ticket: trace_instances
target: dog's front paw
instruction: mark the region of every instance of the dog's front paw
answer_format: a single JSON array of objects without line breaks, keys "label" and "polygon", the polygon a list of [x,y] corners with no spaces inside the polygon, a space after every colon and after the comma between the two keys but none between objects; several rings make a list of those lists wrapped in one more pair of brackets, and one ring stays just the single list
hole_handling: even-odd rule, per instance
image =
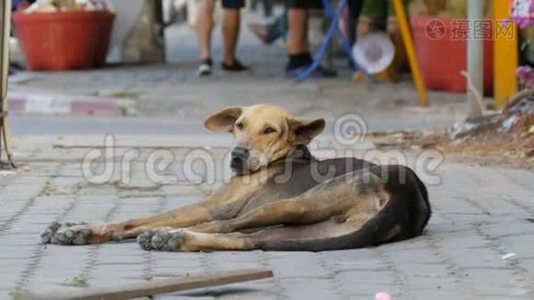
[{"label": "dog's front paw", "polygon": [[152,246],[152,238],[156,232],[157,231],[151,230],[150,230],[142,233],[137,236],[137,242],[142,249],[149,251],[153,249]]},{"label": "dog's front paw", "polygon": [[155,250],[164,251],[168,251],[172,252],[183,251],[182,247],[187,235],[186,231],[180,229],[178,230],[161,230],[155,231],[151,239],[151,249]]},{"label": "dog's front paw", "polygon": [[75,245],[84,245],[90,243],[91,230],[88,224],[84,223],[66,223],[62,224],[57,222],[53,222],[41,235],[41,240],[43,244]]}]

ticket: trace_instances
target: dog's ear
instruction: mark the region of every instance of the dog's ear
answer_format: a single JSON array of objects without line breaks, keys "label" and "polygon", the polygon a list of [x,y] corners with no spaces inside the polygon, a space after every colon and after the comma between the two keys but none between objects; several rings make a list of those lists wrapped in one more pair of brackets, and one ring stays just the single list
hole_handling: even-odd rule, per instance
[{"label": "dog's ear", "polygon": [[288,123],[289,123],[289,128],[293,131],[295,138],[295,144],[299,145],[303,145],[307,144],[315,137],[320,134],[324,130],[325,126],[325,119],[318,119],[310,121],[308,120],[304,120],[290,119]]},{"label": "dog's ear", "polygon": [[218,112],[208,117],[204,123],[205,127],[213,131],[218,132],[232,132],[234,124],[237,119],[242,114],[242,107],[235,107],[229,107],[225,108]]}]

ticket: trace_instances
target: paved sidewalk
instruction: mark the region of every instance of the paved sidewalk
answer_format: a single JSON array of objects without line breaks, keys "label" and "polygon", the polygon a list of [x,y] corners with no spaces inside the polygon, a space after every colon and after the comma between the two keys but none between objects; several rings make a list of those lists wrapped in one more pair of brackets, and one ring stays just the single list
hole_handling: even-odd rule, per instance
[{"label": "paved sidewalk", "polygon": [[[281,105],[300,117],[321,117],[332,120],[348,112],[360,114],[393,123],[391,127],[419,127],[425,129],[445,126],[465,118],[465,95],[430,91],[431,108],[423,108],[419,106],[417,93],[409,79],[396,83],[383,83],[351,82],[352,74],[344,58],[333,59],[334,68],[341,73],[335,79],[311,79],[299,84],[294,79],[286,78],[283,71],[287,58],[287,50],[279,43],[269,46],[262,45],[243,25],[238,51],[239,58],[252,67],[252,71],[236,74],[221,72],[219,65],[222,54],[222,42],[219,28],[214,30],[213,57],[216,63],[213,76],[201,79],[196,76],[198,48],[195,34],[189,27],[177,26],[166,29],[167,65],[123,66],[112,66],[102,69],[78,71],[21,73],[28,79],[10,85],[9,95],[14,113],[34,113],[54,115],[70,112],[65,102],[83,100],[85,110],[78,111],[87,115],[108,115],[113,112],[107,105],[104,109],[100,100],[116,99],[114,103],[122,115],[131,117],[174,118],[187,121],[198,121],[222,106],[237,105],[247,105],[266,102]],[[45,96],[45,101],[29,101],[37,96]],[[28,102],[36,105],[26,107]]]},{"label": "paved sidewalk", "polygon": [[[80,160],[88,148],[51,148],[52,137],[18,139],[19,160],[23,165],[16,174],[1,173],[0,182],[0,299],[13,295],[23,297],[26,292],[66,291],[86,286],[99,287],[205,272],[243,268],[272,268],[275,275],[273,279],[171,295],[160,295],[157,299],[372,299],[377,291],[389,291],[398,299],[530,299],[534,290],[534,210],[533,193],[534,173],[526,170],[462,165],[446,162],[437,170],[442,182],[429,188],[434,214],[424,235],[412,240],[366,249],[316,253],[302,252],[261,252],[167,253],[142,251],[135,242],[76,247],[42,246],[38,235],[51,221],[113,221],[149,215],[202,199],[215,186],[201,183],[155,184],[147,179],[143,169],[149,148],[138,148],[141,157],[133,162],[131,181],[120,183],[118,169],[110,182],[103,184],[90,184],[81,174]],[[190,148],[166,148],[173,152],[179,167],[181,159]],[[123,149],[116,153],[115,161],[120,161]],[[225,149],[213,150],[220,158]]]}]

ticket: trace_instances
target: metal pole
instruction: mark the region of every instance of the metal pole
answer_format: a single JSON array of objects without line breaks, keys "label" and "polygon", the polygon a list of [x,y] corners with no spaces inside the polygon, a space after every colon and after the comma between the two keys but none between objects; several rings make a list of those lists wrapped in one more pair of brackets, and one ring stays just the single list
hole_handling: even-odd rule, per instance
[{"label": "metal pole", "polygon": [[[476,26],[483,18],[483,11],[484,1],[473,0],[467,1],[468,5],[468,17],[469,31],[467,44],[468,74],[474,88],[482,93],[483,89],[483,40],[481,37],[484,35],[479,31],[483,30],[483,26]],[[482,115],[481,107],[479,105],[475,94],[467,90],[467,113],[468,117],[478,117]]]},{"label": "metal pole", "polygon": [[[392,1],[394,9],[399,25],[401,35],[408,59],[410,67],[417,91],[418,91],[420,104],[423,106],[428,106],[429,102],[428,95],[426,87],[422,74],[419,62],[416,54],[414,41],[412,35],[410,28],[408,17],[403,2],[400,0],[394,0]],[[478,0],[472,0],[475,1],[480,1]]]},{"label": "metal pole", "polygon": [[[7,90],[9,65],[9,43],[11,19],[11,0],[0,1],[0,15],[2,18],[0,21],[1,30],[0,31],[0,139],[3,138],[3,142],[7,154],[8,166],[15,167],[12,159],[13,151],[11,141],[11,136],[10,125],[8,115]],[[3,152],[2,145],[0,141],[0,154]],[[0,167],[3,165],[0,159]]]}]

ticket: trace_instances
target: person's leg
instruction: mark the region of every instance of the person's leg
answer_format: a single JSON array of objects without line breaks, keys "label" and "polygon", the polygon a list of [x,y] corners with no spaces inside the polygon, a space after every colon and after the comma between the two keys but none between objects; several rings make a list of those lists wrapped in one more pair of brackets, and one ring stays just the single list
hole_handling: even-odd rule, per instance
[{"label": "person's leg", "polygon": [[[322,2],[319,0],[288,0],[289,43],[289,60],[286,66],[286,73],[291,76],[295,76],[309,65],[313,63],[313,60],[309,50],[308,27],[309,9],[322,9]],[[335,71],[327,69],[323,67],[319,67],[316,71],[315,75],[322,77],[330,77],[338,75]]]},{"label": "person's leg", "polygon": [[248,67],[244,66],[236,59],[235,54],[237,44],[239,35],[241,18],[240,11],[245,5],[245,0],[222,0],[222,5],[224,9],[224,19],[222,28],[223,32],[224,50],[222,68],[227,71],[243,71],[248,70]]},{"label": "person's leg", "polygon": [[308,27],[309,9],[303,8],[291,8],[288,10],[289,30],[289,48],[288,50],[290,55],[296,55],[306,53],[309,51],[307,47],[308,45]]},{"label": "person's leg", "polygon": [[233,65],[235,60],[235,54],[236,46],[238,41],[240,26],[240,9],[230,9],[226,8],[224,11],[224,19],[222,28],[223,32],[224,48],[224,52],[223,63],[227,65]]},{"label": "person's leg", "polygon": [[271,18],[273,14],[273,7],[274,5],[273,0],[264,0],[262,1],[264,12],[264,17]]},{"label": "person's leg", "polygon": [[348,26],[347,32],[349,43],[352,45],[356,42],[357,38],[357,25],[360,19],[361,14],[363,6],[363,0],[348,0],[348,7],[349,13],[348,18],[348,22],[347,26]]},{"label": "person's leg", "polygon": [[200,7],[198,12],[197,31],[197,35],[199,43],[200,49],[200,60],[211,59],[211,37],[213,26],[213,15],[215,4],[215,0],[202,0],[200,3]]},{"label": "person's leg", "polygon": [[211,38],[213,26],[213,16],[215,4],[215,0],[202,0],[199,7],[197,23],[197,37],[199,42],[200,52],[200,58],[201,62],[198,68],[198,76],[203,76],[210,75],[212,71],[211,48]]}]

